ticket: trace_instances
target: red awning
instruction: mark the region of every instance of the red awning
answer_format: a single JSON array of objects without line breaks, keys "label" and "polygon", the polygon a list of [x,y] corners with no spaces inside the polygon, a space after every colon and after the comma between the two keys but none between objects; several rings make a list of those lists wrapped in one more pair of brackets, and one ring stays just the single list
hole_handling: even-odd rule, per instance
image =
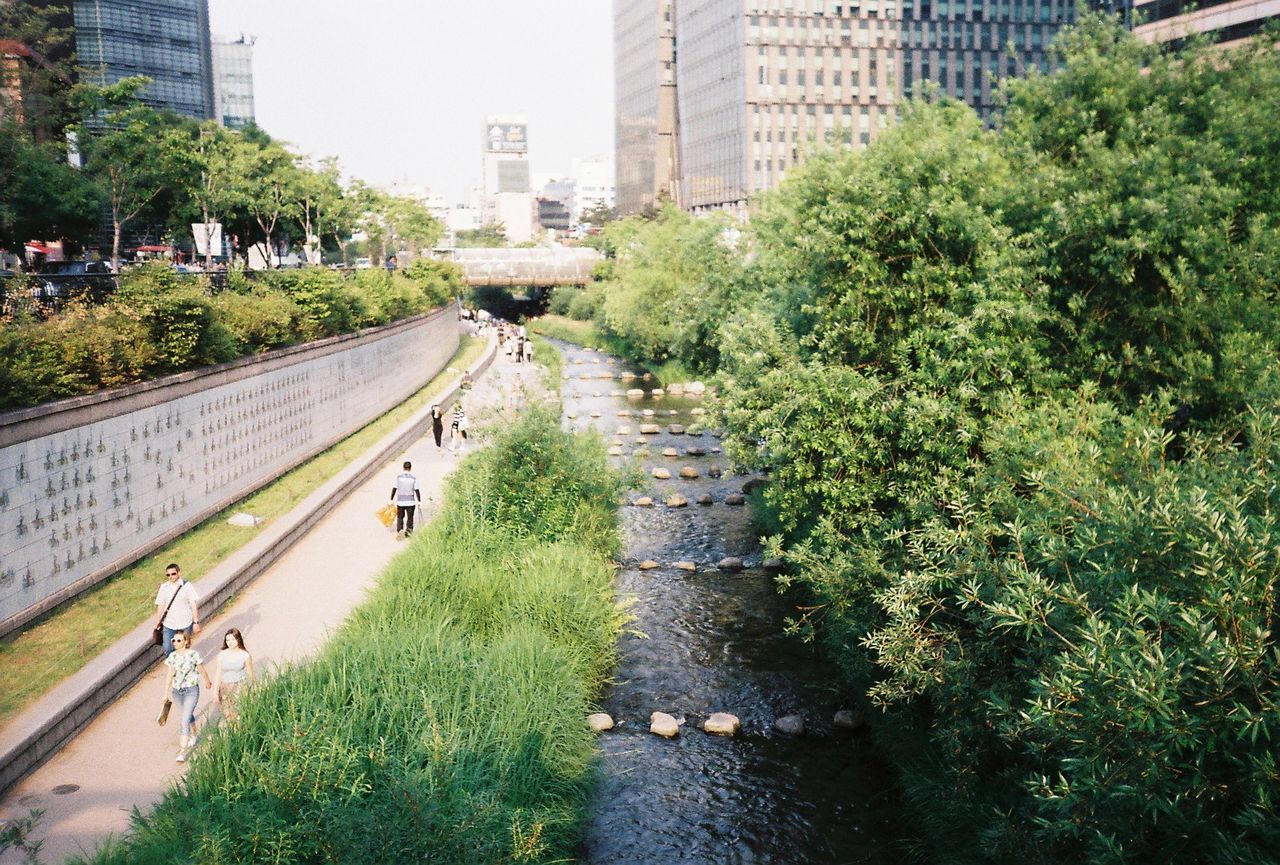
[{"label": "red awning", "polygon": [[168,245],[144,245],[137,248],[137,252],[169,252],[173,251],[173,247]]},{"label": "red awning", "polygon": [[53,250],[49,247],[36,241],[30,241],[25,244],[25,251],[29,253],[44,254],[49,254]]}]

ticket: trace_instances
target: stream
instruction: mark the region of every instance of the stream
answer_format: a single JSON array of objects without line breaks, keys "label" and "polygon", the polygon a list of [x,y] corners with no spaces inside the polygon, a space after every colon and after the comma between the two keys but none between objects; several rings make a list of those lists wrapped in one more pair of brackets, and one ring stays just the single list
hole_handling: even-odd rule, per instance
[{"label": "stream", "polygon": [[[748,506],[726,505],[726,497],[742,492],[746,477],[731,475],[719,441],[710,431],[699,432],[701,397],[652,393],[658,383],[642,379],[615,357],[558,342],[564,360],[562,390],[566,427],[601,432],[619,464],[632,460],[646,475],[642,488],[628,492],[628,502],[650,495],[653,507],[625,505],[619,511],[624,543],[617,583],[619,597],[633,599],[633,621],[619,642],[619,664],[600,701],[617,725],[600,736],[602,775],[591,810],[582,859],[600,865],[643,863],[896,863],[906,861],[902,826],[889,771],[874,755],[869,737],[836,728],[833,718],[840,705],[832,667],[810,646],[783,632],[800,599],[779,594],[773,574],[761,568],[761,551]],[[742,731],[735,737],[709,735],[700,726],[712,712],[729,712],[741,719]],[[664,711],[683,721],[678,737],[666,739],[648,732],[653,711]],[[804,717],[806,734],[794,737],[775,732],[774,720],[790,714]],[[722,572],[716,565],[727,556],[740,557],[746,566],[741,572]],[[686,507],[669,507],[663,502],[674,493],[689,500]],[[671,480],[653,479],[655,466],[670,470]],[[641,424],[658,424],[661,432],[641,435]],[[683,466],[697,470],[699,478],[680,478]],[[694,573],[674,567],[675,562],[694,562]],[[642,571],[645,559],[660,566]]]}]

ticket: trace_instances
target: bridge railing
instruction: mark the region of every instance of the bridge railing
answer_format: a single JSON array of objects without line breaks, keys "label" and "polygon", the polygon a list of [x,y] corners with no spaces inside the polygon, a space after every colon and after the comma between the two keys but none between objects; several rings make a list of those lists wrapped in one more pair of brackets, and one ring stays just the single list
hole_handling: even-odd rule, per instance
[{"label": "bridge railing", "polygon": [[566,284],[580,284],[590,281],[602,257],[596,250],[580,248],[472,248],[439,251],[440,256],[458,263],[467,282],[473,285],[513,285],[546,286]]}]

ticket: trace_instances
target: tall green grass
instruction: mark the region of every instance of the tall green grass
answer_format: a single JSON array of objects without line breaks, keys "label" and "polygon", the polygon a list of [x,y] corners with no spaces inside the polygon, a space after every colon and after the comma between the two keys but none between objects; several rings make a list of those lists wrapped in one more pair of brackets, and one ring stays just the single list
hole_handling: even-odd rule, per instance
[{"label": "tall green grass", "polygon": [[618,550],[613,505],[620,491],[596,437],[575,437],[561,431],[555,413],[534,408],[488,448],[472,456],[451,479],[442,512],[385,571],[377,589],[314,660],[285,670],[247,696],[239,723],[218,732],[200,749],[185,778],[148,816],[136,815],[131,836],[96,853],[95,863],[225,863],[552,862],[570,855],[578,839],[596,751],[584,719],[614,660],[613,651],[626,616],[613,600],[611,556]]}]

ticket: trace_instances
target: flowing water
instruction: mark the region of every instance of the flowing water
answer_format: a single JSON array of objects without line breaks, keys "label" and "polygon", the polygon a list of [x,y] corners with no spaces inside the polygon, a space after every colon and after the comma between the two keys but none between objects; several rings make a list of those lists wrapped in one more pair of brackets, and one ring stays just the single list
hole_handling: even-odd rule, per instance
[{"label": "flowing water", "polygon": [[[582,859],[600,865],[703,863],[893,863],[904,861],[901,828],[886,768],[876,760],[867,738],[835,730],[832,716],[841,706],[830,665],[783,629],[797,602],[777,593],[774,575],[760,568],[761,552],[748,508],[725,503],[749,478],[732,475],[713,433],[671,433],[672,423],[690,428],[701,421],[697,396],[652,396],[652,381],[619,379],[626,367],[613,357],[563,344],[565,425],[598,431],[646,474],[644,488],[630,492],[629,502],[649,494],[653,507],[623,506],[621,515],[624,543],[618,586],[621,596],[634,598],[632,630],[619,641],[620,663],[601,703],[618,725],[600,736],[604,773],[596,795]],[[736,715],[743,726],[735,738],[704,734],[701,721],[718,710]],[[677,737],[669,740],[649,733],[649,716],[658,710],[685,721]],[[806,720],[806,735],[794,738],[773,731],[775,718],[798,714]],[[721,572],[716,565],[727,556],[740,557],[748,567],[737,573]],[[666,507],[664,500],[674,493],[688,499],[688,507]],[[668,468],[673,479],[657,480],[649,475],[653,467]],[[659,424],[659,434],[640,435],[643,423]],[[697,469],[697,479],[679,478],[681,466]],[[696,563],[695,573],[673,567],[682,560]],[[624,396],[632,387],[646,390],[642,398]],[[640,570],[645,559],[660,563],[658,568]],[[702,495],[710,495],[712,505],[697,504]],[[665,448],[676,448],[677,457],[663,456]]]}]

